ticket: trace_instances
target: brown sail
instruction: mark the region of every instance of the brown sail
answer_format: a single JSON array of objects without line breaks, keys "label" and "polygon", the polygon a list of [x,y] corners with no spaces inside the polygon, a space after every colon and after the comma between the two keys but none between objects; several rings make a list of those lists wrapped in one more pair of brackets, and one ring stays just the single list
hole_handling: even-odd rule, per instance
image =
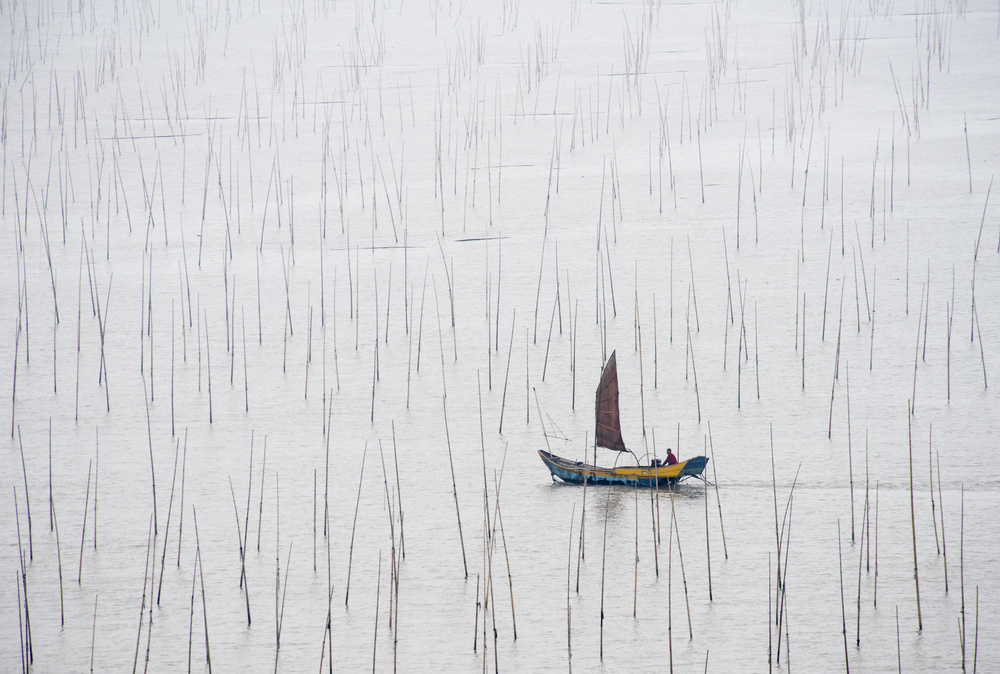
[{"label": "brown sail", "polygon": [[619,392],[615,351],[605,365],[596,395],[596,418],[595,441],[598,446],[617,451],[627,451],[622,437],[621,430],[619,407]]}]

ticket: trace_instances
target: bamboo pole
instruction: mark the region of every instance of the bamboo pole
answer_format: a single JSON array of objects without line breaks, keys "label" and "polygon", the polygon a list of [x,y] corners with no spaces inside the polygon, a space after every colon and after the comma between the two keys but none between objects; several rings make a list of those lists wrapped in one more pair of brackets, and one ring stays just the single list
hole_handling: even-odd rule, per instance
[{"label": "bamboo pole", "polygon": [[146,591],[149,566],[151,544],[153,540],[152,525],[152,516],[151,514],[147,540],[147,555],[144,567],[144,572],[142,596],[139,625],[137,635],[137,640],[133,666],[133,674],[135,674],[137,668],[139,651],[141,640],[142,628],[146,603]]},{"label": "bamboo pole", "polygon": [[715,484],[715,500],[719,507],[719,527],[722,532],[722,552],[726,559],[729,559],[729,552],[726,546],[726,526],[722,520],[722,500],[719,494],[719,477],[715,470],[715,446],[712,442],[712,422],[708,421],[708,445],[710,448],[710,454],[712,465],[712,480]]},{"label": "bamboo pole", "polygon": [[58,569],[60,596],[60,625],[64,627],[65,623],[64,592],[63,587],[63,576],[61,562],[61,548],[59,536],[58,523],[55,511],[54,502],[50,502],[55,528]]},{"label": "bamboo pole", "polygon": [[879,482],[877,479],[875,493],[875,519],[874,523],[875,527],[874,556],[873,600],[873,608],[877,608],[877,593],[878,571],[878,516],[879,494]]},{"label": "bamboo pole", "polygon": [[962,483],[961,491],[960,522],[960,588],[961,600],[960,623],[960,632],[962,656],[962,668],[964,672],[966,668],[966,618],[965,603],[964,580],[964,483]]},{"label": "bamboo pole", "polygon": [[147,429],[151,474],[153,509],[154,537],[158,533],[157,516],[155,486],[155,474],[153,456],[152,438],[149,405],[149,398],[146,394],[145,378],[143,376],[144,392],[144,399],[146,411]]},{"label": "bamboo pole", "polygon": [[575,513],[575,503],[571,512],[571,515],[568,558],[567,569],[566,613],[567,615],[567,641],[568,673],[572,674],[572,633],[570,592],[571,582],[572,556],[573,528]]},{"label": "bamboo pole", "polygon": [[502,512],[499,506],[499,492],[497,495],[496,514],[500,523],[501,539],[504,549],[505,559],[506,563],[511,604],[511,611],[513,634],[513,639],[516,643],[517,638],[516,619],[514,608],[514,600],[512,580],[508,550],[506,545],[505,536],[502,518]]},{"label": "bamboo pole", "polygon": [[606,565],[606,551],[607,525],[610,501],[610,493],[606,498],[603,542],[602,553],[601,593],[600,614],[600,641],[599,650],[600,660],[603,661],[603,637],[604,631],[603,627],[605,618],[604,607],[605,571]]},{"label": "bamboo pole", "polygon": [[911,421],[912,411],[908,416],[909,479],[910,492],[911,522],[913,549],[914,574],[918,620],[918,631],[922,631],[922,618],[920,608],[919,577],[918,576],[917,553],[915,523],[915,509],[913,489],[912,443]]},{"label": "bamboo pole", "polygon": [[635,553],[634,576],[633,616],[633,618],[637,618],[638,575],[639,559],[639,518],[638,514],[639,510],[638,501],[638,480],[636,480],[634,487],[635,521]]},{"label": "bamboo pole", "polygon": [[581,562],[585,556],[585,522],[587,482],[588,484],[586,465],[587,454],[589,446],[588,441],[587,434],[585,434],[583,467],[584,465],[584,483],[582,501],[581,517],[577,561],[576,586],[575,592],[579,593],[580,570]]},{"label": "bamboo pole", "polygon": [[928,447],[929,471],[929,480],[930,496],[932,512],[932,520],[934,528],[936,546],[938,554],[941,555],[941,550],[937,524],[936,507],[934,496],[933,456],[932,441],[932,437],[933,423],[929,424]]},{"label": "bamboo pole", "polygon": [[240,585],[244,594],[247,612],[248,628],[251,626],[251,616],[248,586],[248,580],[246,572],[246,568],[245,551],[243,533],[240,526],[238,509],[235,499],[235,494],[230,477],[229,482],[237,527],[238,546],[241,566],[240,575]]},{"label": "bamboo pole", "polygon": [[450,439],[450,435],[448,430],[447,415],[446,394],[442,398],[442,402],[446,440],[449,456],[449,462],[451,473],[453,489],[453,495],[455,503],[458,526],[463,563],[464,577],[468,579],[468,570],[464,545],[464,538],[462,534],[459,503],[457,493],[457,486],[455,478]]},{"label": "bamboo pole", "polygon": [[937,469],[938,494],[940,506],[941,534],[941,545],[943,558],[944,574],[945,594],[947,595],[948,591],[947,568],[947,555],[943,506],[943,497],[941,489],[941,480],[940,469],[939,452],[936,453]]},{"label": "bamboo pole", "polygon": [[90,671],[92,674],[94,670],[94,660],[96,640],[97,604],[98,606],[98,595],[95,593],[94,614],[92,624],[92,639],[91,644]]},{"label": "bamboo pole", "polygon": [[346,583],[345,596],[345,606],[348,606],[351,573],[353,554],[354,534],[355,536],[357,518],[360,502],[361,489],[363,482],[363,476],[367,447],[367,441],[366,443],[363,452],[356,505],[352,526],[352,533],[349,548],[348,570]]},{"label": "bamboo pole", "polygon": [[[20,429],[18,426],[17,430],[19,447],[21,458],[23,478],[25,487],[25,501],[27,513],[29,547],[29,561],[33,561],[33,553],[32,534],[30,510],[30,501],[29,496],[25,462],[24,457],[23,444],[21,438]],[[95,489],[95,511],[96,509],[96,487]],[[95,526],[96,528],[96,519]]]},{"label": "bamboo pole", "polygon": [[195,526],[196,540],[196,560],[195,565],[197,569],[199,578],[202,598],[204,631],[205,637],[206,661],[209,673],[210,674],[212,670],[211,666],[210,649],[207,616],[207,604],[204,585],[203,568],[200,552],[200,542],[198,534],[198,527],[197,523],[196,510],[192,508]]},{"label": "bamboo pole", "polygon": [[863,511],[862,522],[862,530],[860,538],[859,554],[858,575],[857,610],[856,633],[856,647],[860,648],[860,633],[861,611],[861,586],[865,544],[865,524],[867,520],[868,502],[867,492]]},{"label": "bamboo pole", "polygon": [[[171,487],[168,505],[167,524],[165,530],[165,534],[161,559],[161,573],[157,593],[156,603],[159,605],[165,566],[165,559],[167,543],[167,539],[169,534],[169,525],[171,517],[175,483],[176,483],[176,473],[178,456],[180,447],[178,439],[175,451],[175,457]],[[81,542],[81,561],[82,559],[82,540]]]},{"label": "bamboo pole", "polygon": [[375,614],[373,636],[372,669],[373,674],[374,674],[376,667],[377,637],[378,633],[378,625],[381,583],[380,584],[381,572],[381,560],[382,554],[379,550],[376,590],[376,599]]},{"label": "bamboo pole", "polygon": [[682,575],[682,582],[684,590],[689,630],[689,640],[693,640],[693,629],[690,614],[690,607],[687,584],[680,538],[679,528],[677,520],[674,499],[674,489],[670,489],[671,501],[671,517],[678,546],[678,554]]},{"label": "bamboo pole", "polygon": [[846,631],[846,608],[844,596],[843,575],[843,566],[841,548],[840,522],[838,518],[838,555],[840,574],[840,592],[842,608],[842,631],[844,644],[845,672],[849,673],[849,661]]},{"label": "bamboo pole", "polygon": [[696,397],[698,420],[699,424],[701,421],[700,400],[694,355],[693,343],[691,338],[690,329],[688,325],[687,330],[688,343],[691,357],[692,370],[694,378],[694,385]]},{"label": "bamboo pole", "polygon": [[853,469],[851,427],[850,400],[849,373],[849,362],[845,362],[847,415],[848,435],[849,478],[851,509],[851,540],[853,545],[855,539],[855,520],[854,497]]},{"label": "bamboo pole", "polygon": [[512,354],[514,330],[516,322],[516,308],[512,313],[511,334],[509,342],[509,349],[505,376],[504,387],[502,397],[501,409],[498,433],[502,434],[502,429],[505,404],[508,380],[509,380],[509,372]]},{"label": "bamboo pole", "polygon": [[[670,674],[673,674],[673,652],[672,629],[672,562],[673,556],[672,552],[673,530],[668,524],[668,593],[667,619],[669,666]],[[673,501],[671,496],[671,512],[673,515]]]},{"label": "bamboo pole", "polygon": [[[400,535],[400,544],[402,559],[405,559],[404,513],[402,504],[397,452],[396,449],[396,442],[394,421],[391,422],[393,439],[393,454],[396,480],[397,508],[397,512],[399,521]],[[398,601],[397,603],[397,611],[398,609]]]}]

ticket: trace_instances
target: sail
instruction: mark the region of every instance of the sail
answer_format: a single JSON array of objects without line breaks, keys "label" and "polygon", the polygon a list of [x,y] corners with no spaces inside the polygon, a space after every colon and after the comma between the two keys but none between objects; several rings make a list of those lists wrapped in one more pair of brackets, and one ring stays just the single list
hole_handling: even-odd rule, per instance
[{"label": "sail", "polygon": [[616,357],[614,351],[605,365],[596,395],[596,420],[595,439],[596,445],[617,451],[627,451],[622,437],[621,430],[619,407],[619,391],[617,373]]}]

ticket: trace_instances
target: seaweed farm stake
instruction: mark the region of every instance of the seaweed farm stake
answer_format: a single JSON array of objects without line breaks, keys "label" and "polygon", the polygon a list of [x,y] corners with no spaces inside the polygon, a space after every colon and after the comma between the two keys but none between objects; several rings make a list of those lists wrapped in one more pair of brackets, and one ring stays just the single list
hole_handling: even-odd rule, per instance
[{"label": "seaweed farm stake", "polygon": [[605,572],[607,523],[610,501],[610,494],[606,498],[604,533],[602,553],[601,597],[600,612],[600,660],[603,661],[603,637],[604,609],[604,584]]},{"label": "seaweed farm stake", "polygon": [[448,430],[447,415],[446,396],[442,396],[442,400],[446,440],[449,456],[449,462],[453,486],[453,495],[455,500],[457,521],[463,560],[464,577],[468,579],[468,571],[461,525],[459,504],[453,464],[450,440],[450,435]]},{"label": "seaweed farm stake", "polygon": [[[185,429],[184,448],[182,463],[182,476],[179,525],[178,530],[178,546],[177,567],[180,568],[180,561],[182,534],[184,503],[184,489],[186,469],[186,457],[187,435],[187,429]],[[95,471],[95,540],[96,538],[96,519],[97,497],[96,470]],[[95,550],[96,548],[96,539],[95,541]]]},{"label": "seaweed farm stake", "polygon": [[846,607],[844,598],[843,577],[843,566],[841,548],[840,523],[838,518],[838,557],[840,573],[840,590],[842,609],[842,630],[844,645],[845,667],[845,671],[849,674],[849,662],[847,641],[846,632]]},{"label": "seaweed farm stake", "polygon": [[572,641],[571,618],[571,611],[570,594],[572,559],[573,526],[575,515],[575,503],[571,513],[568,560],[567,569],[567,593],[566,597],[567,625],[567,642],[568,668],[569,674],[572,674]]},{"label": "seaweed farm stake", "polygon": [[134,659],[133,670],[134,674],[137,668],[139,649],[141,641],[142,626],[146,603],[146,591],[150,554],[150,548],[153,537],[153,518],[151,514],[147,540],[147,557],[144,566],[144,580],[140,613],[140,618],[137,636],[137,641]]},{"label": "seaweed farm stake", "polygon": [[376,596],[376,605],[374,626],[373,643],[372,668],[373,674],[375,673],[377,640],[378,626],[378,615],[380,595],[381,560],[381,549],[379,552],[377,577]]},{"label": "seaweed farm stake", "polygon": [[941,485],[940,468],[939,453],[936,453],[938,492],[938,498],[940,505],[941,535],[941,544],[944,566],[944,573],[945,593],[947,596],[948,590],[947,567],[947,557],[943,505],[943,496],[941,492]]},{"label": "seaweed farm stake", "polygon": [[965,672],[966,664],[966,633],[965,617],[964,570],[964,483],[962,483],[961,493],[960,528],[960,582],[961,604],[960,633],[962,656],[962,668]]},{"label": "seaweed farm stake", "polygon": [[[580,567],[582,559],[585,557],[585,518],[586,506],[587,476],[586,470],[584,470],[584,481],[580,527],[577,564],[576,585],[575,591],[579,594]],[[583,463],[586,467],[586,462],[588,446],[588,440],[587,435],[585,432],[584,453],[584,459]]]},{"label": "seaweed farm stake", "polygon": [[[391,423],[393,439],[393,453],[396,481],[397,507],[397,511],[400,528],[400,539],[401,557],[405,560],[404,516],[401,497],[401,492],[399,476],[398,459],[396,448],[396,441],[394,423],[394,419]],[[397,601],[397,612],[398,610],[398,599]],[[398,584],[398,575],[397,577],[397,586]]]},{"label": "seaweed farm stake", "polygon": [[860,538],[861,544],[859,547],[858,594],[857,592],[857,615],[856,638],[856,646],[860,648],[861,594],[861,585],[864,556],[865,542],[865,524],[867,520],[868,505],[867,492],[862,517],[862,530]]},{"label": "seaweed farm stake", "polygon": [[851,426],[850,403],[849,370],[849,361],[845,365],[847,414],[848,430],[848,447],[849,469],[849,476],[851,511],[852,520],[851,523],[851,538],[852,544],[855,540],[855,522],[854,499],[853,469],[852,458]]},{"label": "seaweed farm stake", "polygon": [[355,535],[357,517],[360,501],[361,488],[363,481],[363,476],[365,460],[367,449],[367,442],[363,452],[362,463],[359,480],[358,494],[356,501],[356,507],[352,527],[352,532],[349,550],[348,570],[345,593],[345,606],[348,604],[351,572],[353,553],[354,533]]},{"label": "seaweed farm stake", "polygon": [[918,621],[918,631],[922,631],[922,618],[920,608],[919,581],[918,575],[917,556],[915,525],[915,510],[913,490],[912,442],[911,423],[912,407],[908,414],[908,436],[909,458],[909,476],[911,515],[911,521],[913,548],[914,576],[915,584]]},{"label": "seaweed farm stake", "polygon": [[878,570],[878,526],[879,482],[877,479],[875,491],[875,516],[874,525],[875,529],[874,554],[874,568],[873,591],[873,608],[877,607],[877,592]]},{"label": "seaweed farm stake", "polygon": [[244,591],[247,611],[248,627],[251,625],[251,618],[249,598],[248,585],[246,574],[245,551],[243,533],[240,526],[238,509],[235,499],[235,493],[230,478],[229,483],[231,491],[237,527],[238,545],[241,565],[240,578],[240,585]]},{"label": "seaweed farm stake", "polygon": [[[163,544],[163,549],[161,557],[161,574],[157,591],[156,603],[159,605],[161,591],[164,573],[165,563],[166,548],[172,509],[172,504],[174,496],[174,489],[176,481],[176,475],[177,461],[180,447],[179,438],[175,450],[175,457],[170,495],[168,505],[167,525],[165,531],[165,536]],[[82,540],[81,542],[81,569],[82,567]],[[88,480],[88,490],[89,488],[89,478]]]},{"label": "seaweed farm stake", "polygon": [[[207,604],[205,594],[203,572],[203,567],[200,554],[200,543],[197,523],[196,510],[192,508],[195,525],[196,539],[196,558],[195,565],[197,569],[200,582],[203,608],[203,620],[205,636],[206,660],[208,668],[209,674],[211,674],[211,665],[209,639],[207,621]],[[193,599],[192,601],[192,614],[193,612]]]},{"label": "seaweed farm stake", "polygon": [[[21,457],[23,477],[25,488],[25,498],[27,513],[28,532],[29,544],[29,561],[33,561],[33,554],[32,535],[30,509],[30,501],[28,495],[28,487],[24,457],[23,446],[21,439],[19,425],[17,429],[18,435],[18,440]],[[96,486],[95,488],[95,511],[96,509]],[[96,518],[95,520],[95,528],[96,526]]]},{"label": "seaweed farm stake", "polygon": [[928,448],[929,452],[929,483],[932,514],[932,520],[934,528],[936,546],[939,556],[941,553],[941,549],[938,534],[935,500],[934,499],[934,487],[933,466],[932,433],[933,425],[932,422],[929,426]]},{"label": "seaweed farm stake", "polygon": [[[147,431],[149,446],[149,452],[151,472],[153,511],[154,535],[158,534],[155,488],[155,477],[152,442],[149,408],[149,398],[145,395],[146,391],[145,380],[143,376],[144,392],[144,398],[146,410],[147,424]],[[50,495],[50,505],[51,503],[51,493]]]},{"label": "seaweed farm stake", "polygon": [[671,517],[678,544],[678,555],[681,566],[682,578],[685,596],[685,602],[687,611],[689,630],[689,640],[693,640],[693,630],[690,615],[690,607],[687,588],[686,575],[683,562],[683,558],[678,523],[677,523],[674,500],[674,490],[670,490],[671,500]]},{"label": "seaweed farm stake", "polygon": [[710,553],[710,544],[708,514],[708,493],[707,489],[708,485],[707,480],[704,483],[704,498],[705,510],[706,532],[706,557],[707,563],[708,585],[710,603],[712,600],[711,572]]},{"label": "seaweed farm stake", "polygon": [[260,548],[260,540],[262,521],[263,509],[264,483],[266,460],[267,437],[265,434],[261,474],[261,482],[259,508],[258,521],[257,551],[259,554]]}]

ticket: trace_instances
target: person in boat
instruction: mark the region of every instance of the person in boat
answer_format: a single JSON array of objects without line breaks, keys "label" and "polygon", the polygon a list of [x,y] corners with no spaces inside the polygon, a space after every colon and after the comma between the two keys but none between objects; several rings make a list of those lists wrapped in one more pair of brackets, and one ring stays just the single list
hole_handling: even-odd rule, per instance
[{"label": "person in boat", "polygon": [[656,467],[667,465],[673,465],[678,462],[675,456],[670,448],[668,448],[666,458],[662,462],[658,459],[654,459],[652,463],[653,466]]}]

